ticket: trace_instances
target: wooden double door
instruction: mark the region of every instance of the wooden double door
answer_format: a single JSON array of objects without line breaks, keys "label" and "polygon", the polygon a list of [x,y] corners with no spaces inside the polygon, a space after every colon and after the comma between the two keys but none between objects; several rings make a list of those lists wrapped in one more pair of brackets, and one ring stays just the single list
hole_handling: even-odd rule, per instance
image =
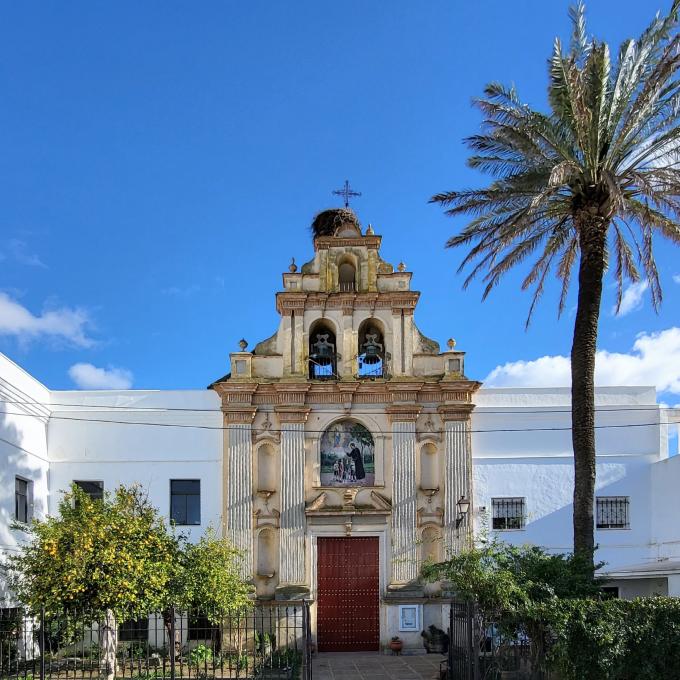
[{"label": "wooden double door", "polygon": [[379,627],[379,539],[375,537],[337,537],[322,538],[317,539],[317,644],[320,652],[337,651],[379,651],[380,632]]}]

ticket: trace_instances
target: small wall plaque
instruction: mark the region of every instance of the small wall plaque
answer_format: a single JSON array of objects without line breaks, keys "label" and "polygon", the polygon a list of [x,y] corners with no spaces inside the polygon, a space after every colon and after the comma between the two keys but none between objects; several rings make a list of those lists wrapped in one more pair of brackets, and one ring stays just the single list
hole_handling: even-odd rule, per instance
[{"label": "small wall plaque", "polygon": [[399,632],[416,632],[420,630],[420,605],[415,604],[413,605],[399,605]]}]

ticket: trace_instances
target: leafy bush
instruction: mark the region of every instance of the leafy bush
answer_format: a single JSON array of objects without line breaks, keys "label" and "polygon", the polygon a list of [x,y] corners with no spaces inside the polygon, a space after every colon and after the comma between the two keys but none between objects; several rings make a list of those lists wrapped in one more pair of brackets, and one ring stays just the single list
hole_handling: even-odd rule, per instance
[{"label": "leafy bush", "polygon": [[555,639],[549,657],[550,666],[561,672],[566,680],[668,680],[680,678],[680,600],[675,598],[657,597],[632,600],[564,600],[538,611],[550,625]]},{"label": "leafy bush", "polygon": [[194,648],[189,654],[188,661],[189,665],[198,667],[199,666],[212,662],[213,658],[213,650],[205,645],[201,644]]},{"label": "leafy bush", "polygon": [[600,590],[588,561],[571,554],[552,554],[537,546],[514,546],[498,541],[493,541],[488,544],[455,554],[447,561],[435,564],[430,563],[423,566],[422,575],[426,581],[446,580],[459,598],[476,602],[484,615],[495,615],[500,611],[511,612],[516,611],[523,612],[533,603],[544,602],[561,598],[584,598],[598,595]]},{"label": "leafy bush", "polygon": [[526,640],[529,644],[533,671],[554,670],[565,680],[676,680],[680,677],[680,598],[648,598],[629,601],[604,598],[588,563],[572,555],[555,555],[533,546],[516,547],[493,541],[488,545],[463,552],[442,563],[423,566],[423,577],[428,580],[445,580],[459,597],[475,602],[475,620],[483,644],[486,638],[483,633],[491,624],[500,638],[515,643]]},{"label": "leafy bush", "polygon": [[247,654],[243,653],[227,652],[228,653],[223,653],[217,656],[215,660],[215,666],[224,667],[224,670],[243,670],[247,668],[249,663],[249,658]]}]

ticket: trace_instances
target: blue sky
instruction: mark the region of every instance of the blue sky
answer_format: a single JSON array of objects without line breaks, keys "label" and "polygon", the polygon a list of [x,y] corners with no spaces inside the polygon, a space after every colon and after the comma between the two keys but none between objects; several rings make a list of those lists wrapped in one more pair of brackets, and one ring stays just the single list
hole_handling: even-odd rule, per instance
[{"label": "blue sky", "polygon": [[[568,36],[567,1],[411,2],[340,2],[5,2],[0,12],[0,148],[0,349],[52,388],[101,385],[147,388],[201,388],[227,371],[228,356],[242,336],[252,344],[272,333],[278,323],[273,300],[291,256],[303,263],[313,255],[308,226],[316,211],[339,204],[330,193],[347,179],[364,195],[354,203],[359,218],[383,236],[383,257],[395,264],[404,259],[422,296],[416,320],[423,331],[443,344],[451,335],[468,354],[467,375],[480,380],[491,374],[496,383],[541,384],[563,380],[573,318],[556,319],[556,289],[549,290],[529,332],[523,331],[529,297],[518,290],[519,274],[510,278],[482,305],[478,286],[464,292],[455,270],[462,254],[444,250],[443,243],[465,223],[448,219],[426,199],[437,191],[476,185],[484,179],[466,168],[462,137],[477,132],[480,119],[469,103],[491,79],[515,84],[524,100],[544,106],[547,58],[555,35]],[[658,241],[657,254],[666,296],[660,315],[653,314],[648,299],[629,292],[630,313],[612,316],[613,290],[606,289],[601,328],[602,382],[661,383],[668,403],[680,402],[680,331],[674,329],[679,310],[680,266],[670,244]],[[593,0],[588,4],[590,31],[614,44],[639,33],[658,8],[667,9],[671,1]]]}]

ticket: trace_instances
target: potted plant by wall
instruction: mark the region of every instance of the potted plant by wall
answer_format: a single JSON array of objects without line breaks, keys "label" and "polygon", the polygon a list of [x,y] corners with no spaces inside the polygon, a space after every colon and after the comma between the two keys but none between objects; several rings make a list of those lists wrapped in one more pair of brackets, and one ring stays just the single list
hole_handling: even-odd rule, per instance
[{"label": "potted plant by wall", "polygon": [[403,641],[397,636],[393,636],[390,641],[389,646],[394,654],[400,654],[403,647]]}]

